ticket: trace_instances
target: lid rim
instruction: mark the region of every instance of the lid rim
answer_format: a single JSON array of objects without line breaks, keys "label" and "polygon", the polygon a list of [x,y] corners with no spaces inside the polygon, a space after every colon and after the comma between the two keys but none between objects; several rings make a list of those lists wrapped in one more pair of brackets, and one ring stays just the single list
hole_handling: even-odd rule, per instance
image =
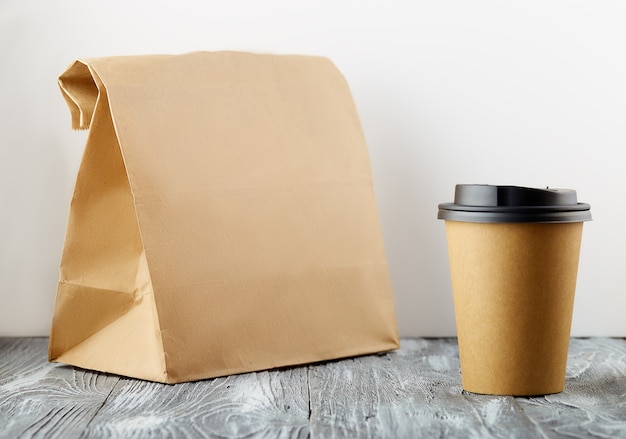
[{"label": "lid rim", "polygon": [[543,212],[539,213],[507,212],[482,212],[462,211],[446,210],[440,209],[438,213],[438,219],[463,222],[486,223],[570,223],[592,221],[591,211],[587,210],[564,212]]},{"label": "lid rim", "polygon": [[582,212],[590,210],[590,205],[586,203],[578,203],[574,205],[533,206],[484,206],[462,205],[451,203],[442,203],[437,206],[441,210],[467,212],[481,212],[514,213],[526,213],[559,212]]}]

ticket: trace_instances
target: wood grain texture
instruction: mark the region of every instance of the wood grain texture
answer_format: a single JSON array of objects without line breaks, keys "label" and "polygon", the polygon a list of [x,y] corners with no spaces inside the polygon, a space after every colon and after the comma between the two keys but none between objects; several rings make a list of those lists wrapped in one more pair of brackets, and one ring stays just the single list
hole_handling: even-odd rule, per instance
[{"label": "wood grain texture", "polygon": [[546,433],[544,437],[565,437],[582,438],[586,437],[615,438],[626,438],[626,339],[572,339],[570,343],[565,390],[561,393],[538,398],[519,399],[519,403],[528,417]]},{"label": "wood grain texture", "polygon": [[402,339],[402,349],[391,353],[359,357],[307,366],[246,374],[175,385],[148,382],[93,372],[46,362],[47,338],[18,339],[0,338],[0,438],[117,438],[168,438],[191,437],[222,438],[398,438],[441,437],[548,438],[579,437],[626,438],[626,340],[601,338],[571,340],[565,392],[543,397],[520,398],[477,395],[462,391],[456,339]]},{"label": "wood grain texture", "polygon": [[223,438],[265,437],[270,438],[309,438],[308,417],[309,413],[307,381],[307,367],[276,371],[252,373],[190,383],[171,385],[126,379],[120,381],[107,401],[86,431],[86,437],[161,438],[191,438],[200,437]]},{"label": "wood grain texture", "polygon": [[310,369],[311,407],[311,432],[314,437],[343,438],[411,438],[420,437],[497,438],[626,437],[626,341],[615,339],[572,339],[571,343],[565,391],[559,394],[542,397],[520,398],[471,394],[462,390],[456,339],[404,339],[401,350],[381,356],[369,356],[318,366]]},{"label": "wood grain texture", "polygon": [[0,437],[13,438],[21,437],[30,438],[79,438],[91,420],[102,406],[119,377],[77,369],[47,362],[47,338],[31,338],[29,339],[0,339],[0,427]]},{"label": "wood grain texture", "polygon": [[[402,350],[380,356],[368,356],[328,364],[312,369],[310,375],[312,409],[311,418],[311,430],[314,436],[328,438],[405,437],[486,437],[490,432],[472,400],[462,393],[456,340],[419,340],[402,340]],[[529,424],[520,425],[516,417],[507,416],[507,422],[516,421],[510,428],[528,432]]]}]

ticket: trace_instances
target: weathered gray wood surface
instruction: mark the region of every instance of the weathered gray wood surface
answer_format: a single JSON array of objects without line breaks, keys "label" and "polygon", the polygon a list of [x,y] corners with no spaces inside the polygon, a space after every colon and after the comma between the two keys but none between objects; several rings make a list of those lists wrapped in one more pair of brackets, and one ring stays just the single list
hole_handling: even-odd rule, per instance
[{"label": "weathered gray wood surface", "polygon": [[626,438],[626,340],[601,338],[571,340],[565,391],[559,394],[532,398],[494,397],[462,393],[456,339],[402,339],[402,349],[392,353],[354,358],[309,366],[246,374],[171,386],[87,371],[46,362],[47,338],[0,338],[0,438],[75,437],[171,438],[188,437],[235,438],[253,437],[318,438],[513,437],[603,437]]}]

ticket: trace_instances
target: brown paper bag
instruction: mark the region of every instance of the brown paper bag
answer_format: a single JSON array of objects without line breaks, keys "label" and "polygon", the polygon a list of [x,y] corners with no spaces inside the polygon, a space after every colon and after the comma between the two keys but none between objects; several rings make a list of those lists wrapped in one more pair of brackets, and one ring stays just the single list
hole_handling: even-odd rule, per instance
[{"label": "brown paper bag", "polygon": [[391,292],[365,141],[347,83],[330,61],[319,57],[262,55],[231,52],[199,53],[174,56],[113,57],[76,61],[58,80],[71,112],[74,129],[90,129],[71,205],[49,348],[49,360],[138,378],[171,383],[390,350],[399,347]]}]

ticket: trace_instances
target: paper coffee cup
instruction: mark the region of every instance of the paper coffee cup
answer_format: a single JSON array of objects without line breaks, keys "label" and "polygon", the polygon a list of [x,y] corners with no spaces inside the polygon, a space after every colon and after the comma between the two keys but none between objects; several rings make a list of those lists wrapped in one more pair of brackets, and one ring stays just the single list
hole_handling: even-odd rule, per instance
[{"label": "paper coffee cup", "polygon": [[463,389],[474,393],[523,396],[555,393],[563,391],[583,223],[591,219],[590,205],[577,202],[576,191],[564,189],[536,189],[512,186],[470,185],[456,185],[455,203],[440,203],[438,218],[445,219],[459,348]]}]

